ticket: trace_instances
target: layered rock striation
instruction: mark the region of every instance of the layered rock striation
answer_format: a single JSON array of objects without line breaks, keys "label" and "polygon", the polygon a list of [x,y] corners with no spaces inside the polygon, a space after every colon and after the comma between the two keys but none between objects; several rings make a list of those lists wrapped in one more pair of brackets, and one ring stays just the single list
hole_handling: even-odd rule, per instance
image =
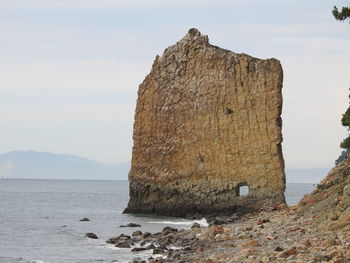
[{"label": "layered rock striation", "polygon": [[[208,37],[203,35],[196,29],[190,29],[187,35],[174,45],[167,48],[162,55],[156,57],[150,73],[139,87],[135,118],[133,138],[132,166],[129,174],[130,188],[130,201],[124,213],[150,213],[181,216],[192,214],[229,213],[261,208],[263,206],[277,206],[284,203],[285,178],[283,157],[281,147],[282,137],[281,130],[282,88],[283,72],[279,61],[275,59],[262,60],[245,54],[238,54],[209,44]],[[248,195],[242,195],[241,186],[249,187]]]}]

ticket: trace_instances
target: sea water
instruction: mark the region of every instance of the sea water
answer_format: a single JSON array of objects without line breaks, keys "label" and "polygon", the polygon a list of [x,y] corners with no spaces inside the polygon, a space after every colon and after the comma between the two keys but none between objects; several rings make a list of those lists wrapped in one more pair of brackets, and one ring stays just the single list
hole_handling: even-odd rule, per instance
[{"label": "sea water", "polygon": [[[160,232],[164,226],[172,224],[179,228],[189,228],[194,221],[177,218],[150,216],[125,215],[121,213],[128,203],[128,181],[96,181],[74,180],[21,180],[1,179],[0,184],[0,263],[50,263],[129,262],[135,257],[140,256],[146,258],[151,256],[151,251],[138,254],[131,253],[129,249],[120,249],[105,243],[108,238],[116,236],[122,233],[131,234],[136,228],[121,228],[118,226],[127,224],[131,222],[141,224],[140,230],[151,232]],[[311,184],[287,184],[286,197],[288,205],[295,205],[305,193],[309,193],[315,186]],[[86,232],[93,232],[100,238],[96,240],[84,238]],[[86,216],[90,221],[84,222],[78,221]],[[206,223],[202,219],[201,223]]]}]

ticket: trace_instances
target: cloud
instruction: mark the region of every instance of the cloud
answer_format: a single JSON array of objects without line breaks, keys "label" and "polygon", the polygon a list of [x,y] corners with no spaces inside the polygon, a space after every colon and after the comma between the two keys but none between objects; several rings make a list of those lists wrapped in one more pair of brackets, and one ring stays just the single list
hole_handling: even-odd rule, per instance
[{"label": "cloud", "polygon": [[207,34],[212,44],[240,53],[243,52],[261,58],[275,57],[281,60],[285,77],[284,86],[283,131],[285,140],[283,146],[287,166],[293,168],[331,166],[339,151],[338,145],[346,132],[338,121],[348,104],[347,94],[350,81],[349,71],[349,24],[336,22],[331,15],[332,5],[347,5],[348,1],[321,1],[269,0],[265,1],[221,0],[216,1],[202,0],[171,0],[129,1],[107,0],[29,0],[1,0],[0,5],[0,33],[2,37],[0,44],[0,116],[2,120],[3,134],[2,151],[17,149],[32,149],[77,154],[99,160],[116,162],[130,159],[131,133],[137,88],[149,71],[155,56],[180,39],[190,27],[198,27],[203,34]]},{"label": "cloud", "polygon": [[79,103],[64,103],[47,105],[45,104],[20,104],[2,103],[2,106],[0,110],[0,118],[4,121],[48,121],[52,120],[61,121],[65,120],[70,121],[102,121],[120,122],[125,120],[130,121],[134,113],[135,102],[102,103]]},{"label": "cloud", "polygon": [[[18,0],[2,0],[0,3],[0,7],[5,8],[142,8],[160,6],[188,5],[192,6],[205,5],[209,5],[213,1],[207,0],[194,0],[190,1],[182,0],[172,0],[168,1],[158,0],[130,0],[126,1],[120,0],[62,0],[58,1],[50,0],[32,0],[28,1]],[[237,3],[245,1],[242,0],[217,0],[215,4],[221,4],[233,2]]]},{"label": "cloud", "polygon": [[78,60],[47,59],[43,60],[15,61],[17,62],[4,61],[0,63],[0,69],[2,73],[0,79],[0,93],[12,91],[20,93],[27,90],[55,90],[62,93],[70,92],[76,90],[84,91],[97,90],[101,92],[108,90],[113,91],[136,92],[138,85],[143,79],[147,70],[149,70],[151,62],[149,65],[129,63],[120,63],[112,59]]},{"label": "cloud", "polygon": [[[58,1],[50,0],[32,0],[28,1],[18,0],[2,0],[0,3],[0,8],[79,8],[91,8],[95,9],[104,8],[138,8],[140,9],[162,7],[178,7],[180,6],[186,8],[192,7],[201,8],[208,6],[231,6],[244,5],[250,7],[250,11],[256,8],[264,6],[275,6],[279,8],[282,6],[287,6],[300,9],[300,11],[304,11],[303,7],[307,6],[314,7],[307,11],[312,12],[316,10],[320,10],[323,6],[328,4],[326,3],[319,4],[321,3],[317,0],[310,0],[306,2],[302,1],[288,0],[284,1],[274,0],[266,0],[262,2],[261,0],[246,1],[242,0],[218,0],[214,1],[210,0],[166,0],[168,1],[160,0],[130,0],[126,1],[122,0],[62,0]],[[343,0],[339,1],[330,1],[329,6],[337,5],[347,5],[349,1]]]}]

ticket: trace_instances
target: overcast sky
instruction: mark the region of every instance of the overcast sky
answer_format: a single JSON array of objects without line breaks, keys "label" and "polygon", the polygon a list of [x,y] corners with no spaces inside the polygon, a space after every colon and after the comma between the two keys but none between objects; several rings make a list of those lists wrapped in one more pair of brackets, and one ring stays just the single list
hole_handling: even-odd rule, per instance
[{"label": "overcast sky", "polygon": [[246,53],[259,58],[275,57],[280,60],[284,69],[283,150],[287,168],[308,168],[331,167],[340,152],[339,143],[346,135],[346,129],[340,125],[341,114],[348,108],[348,89],[350,85],[350,24],[335,21],[331,14],[332,6],[348,6],[350,1],[288,0],[226,0],[168,0],[124,0],[0,0],[0,110],[1,130],[0,153],[16,150],[32,150],[74,154],[107,163],[117,163],[130,161],[132,144],[132,125],[138,85],[149,71],[155,56],[184,36],[190,28],[195,27],[208,36],[211,43],[238,53]]}]

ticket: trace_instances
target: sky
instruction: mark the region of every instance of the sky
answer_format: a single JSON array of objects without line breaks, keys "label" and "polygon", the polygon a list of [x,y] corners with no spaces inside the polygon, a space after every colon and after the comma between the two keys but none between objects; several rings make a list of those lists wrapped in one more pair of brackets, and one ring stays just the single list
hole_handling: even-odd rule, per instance
[{"label": "sky", "polygon": [[1,123],[0,154],[15,150],[34,150],[78,155],[106,163],[130,162],[132,145],[132,129],[138,86],[149,72],[155,56],[162,53],[165,48],[176,43],[193,27],[197,28],[204,34],[209,36],[210,43],[238,53],[244,53],[264,59],[274,57],[280,60],[284,69],[283,106],[283,152],[287,168],[313,168],[332,167],[341,150],[338,145],[348,133],[339,121],[349,104],[348,95],[350,84],[350,26],[348,22],[336,22],[331,13],[333,6],[348,6],[350,1],[288,0],[253,0],[249,1],[239,0],[130,0],[126,1],[112,0],[0,0],[0,115]]}]

